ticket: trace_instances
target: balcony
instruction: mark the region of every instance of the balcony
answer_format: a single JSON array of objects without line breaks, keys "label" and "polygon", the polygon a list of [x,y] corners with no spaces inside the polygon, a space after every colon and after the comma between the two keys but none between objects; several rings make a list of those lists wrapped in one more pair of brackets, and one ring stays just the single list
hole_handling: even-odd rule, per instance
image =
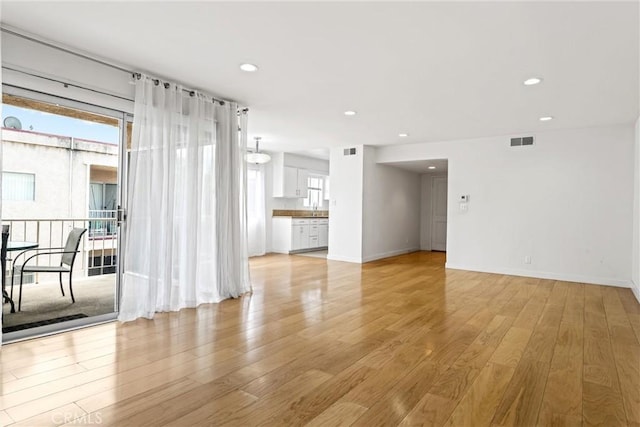
[{"label": "balcony", "polygon": [[[73,318],[90,317],[114,312],[116,307],[117,236],[117,226],[116,211],[109,210],[89,211],[88,218],[24,219],[10,219],[2,222],[10,226],[10,241],[36,242],[39,248],[56,247],[64,247],[69,231],[77,226],[89,230],[83,236],[73,270],[73,286],[76,303],[72,303],[68,290],[68,275],[63,275],[63,283],[66,296],[61,295],[57,273],[41,273],[25,275],[24,281],[21,312],[10,313],[9,304],[3,305],[3,331],[7,332],[55,323]],[[45,255],[34,259],[36,265],[56,265],[60,263],[60,255]],[[9,252],[7,258],[7,292],[11,287],[11,271],[12,259],[20,252]],[[15,277],[13,296],[17,306],[19,277]],[[17,261],[21,264],[22,257]]]}]

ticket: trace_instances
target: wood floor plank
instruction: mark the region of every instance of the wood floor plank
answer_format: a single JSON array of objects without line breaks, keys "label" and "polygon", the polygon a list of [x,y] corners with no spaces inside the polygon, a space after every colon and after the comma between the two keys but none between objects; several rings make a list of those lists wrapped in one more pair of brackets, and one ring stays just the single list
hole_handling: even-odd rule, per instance
[{"label": "wood floor plank", "polygon": [[527,329],[512,327],[507,332],[496,350],[491,357],[490,362],[506,366],[515,367],[519,362],[529,341],[532,333],[532,329]]},{"label": "wood floor plank", "polygon": [[633,345],[614,344],[613,347],[620,383],[622,396],[625,410],[628,422],[640,424],[640,346]]},{"label": "wood floor plank", "polygon": [[359,384],[363,382],[368,376],[372,374],[372,370],[368,367],[355,365],[344,370],[310,392],[303,398],[298,400],[286,409],[275,416],[264,418],[260,421],[260,425],[270,426],[280,423],[286,425],[301,425],[309,422],[327,409],[339,400],[347,393]]},{"label": "wood floor plank", "polygon": [[439,376],[432,387],[429,389],[429,393],[435,395],[457,401],[461,398],[482,370],[491,356],[495,351],[494,347],[474,343],[470,345],[460,357],[455,361],[453,365]]},{"label": "wood floor plank", "polygon": [[[565,308],[562,321],[559,327],[558,336],[554,350],[538,420],[541,425],[551,425],[564,420],[581,424],[582,420],[583,361],[583,324],[582,309],[584,305],[584,295],[581,288],[569,289],[569,300]],[[580,316],[575,315],[580,312]]]},{"label": "wood floor plank", "polygon": [[92,421],[96,424],[102,424],[102,419],[99,415],[94,415],[90,418],[86,415],[88,414],[75,404],[71,403],[63,406],[11,425],[11,427],[57,426],[62,425],[75,421],[80,421],[84,423],[88,423]]},{"label": "wood floor plank", "polygon": [[[263,398],[261,398],[255,403],[224,418],[217,418],[216,424],[221,425],[225,425],[268,424],[274,420],[280,420],[281,415],[286,411],[290,411],[292,407],[301,401],[305,401],[306,396],[316,388],[330,380],[333,376],[324,372],[315,370],[311,370],[297,377],[277,388],[273,390]],[[358,374],[364,373],[362,370],[357,370]]]},{"label": "wood floor plank", "polygon": [[467,393],[463,396],[458,405],[445,423],[446,426],[485,426],[490,425],[492,419],[509,382],[516,368],[495,363],[488,363],[479,374]]},{"label": "wood floor plank", "polygon": [[637,339],[629,320],[628,314],[625,310],[618,293],[615,288],[607,287],[603,291],[603,301],[610,337],[612,343],[635,346],[640,344]]},{"label": "wood floor plank", "polygon": [[615,390],[619,390],[619,382],[612,349],[610,335],[603,302],[601,296],[600,289],[594,289],[592,287],[585,288],[593,294],[598,294],[590,296],[585,294],[584,339],[584,380],[593,383],[609,387]]},{"label": "wood floor plank", "polygon": [[167,424],[156,424],[159,425],[177,427],[201,425],[215,425],[217,420],[227,418],[237,411],[254,403],[258,398],[240,390],[235,390],[223,396],[206,403]]},{"label": "wood floor plank", "polygon": [[124,324],[117,322],[0,347],[0,423],[12,425],[97,425],[115,426],[306,425],[500,426],[505,425],[640,425],[640,306],[628,289],[449,269],[444,268],[445,253],[418,252],[358,265],[299,256],[271,255],[250,259],[254,293],[235,299],[170,313],[158,313],[153,321],[142,319]]},{"label": "wood floor plank", "polygon": [[544,362],[537,361],[529,358],[525,358],[517,366],[500,402],[493,419],[493,424],[502,426],[513,425],[518,426],[535,425],[538,418],[539,409],[543,396],[549,369],[549,364]]},{"label": "wood floor plank", "polygon": [[640,306],[637,301],[633,292],[630,288],[620,288],[618,287],[614,289],[617,291],[622,304],[623,304],[625,311],[629,314],[640,314]]},{"label": "wood floor plank", "polygon": [[88,371],[79,364],[71,364],[52,371],[34,375],[19,379],[2,385],[1,389],[3,394],[13,393],[18,391],[50,382],[56,380],[62,379],[68,376]]},{"label": "wood floor plank", "polygon": [[[100,416],[102,425],[117,426],[126,420],[148,409],[156,406],[166,401],[180,397],[185,393],[199,386],[196,382],[186,379],[180,379],[170,383],[166,383],[147,390],[141,393],[132,395],[113,398],[109,400],[117,402],[110,405],[88,413],[94,417]],[[67,424],[69,425],[83,425],[82,420],[75,419]]]},{"label": "wood floor plank", "polygon": [[446,367],[432,363],[431,361],[425,360],[413,369],[384,396],[369,408],[361,417],[357,419],[353,425],[365,427],[370,426],[378,426],[397,425],[406,417],[411,409],[416,406],[427,390]]},{"label": "wood floor plank", "polygon": [[357,404],[346,402],[338,402],[328,408],[305,426],[308,427],[339,427],[351,425],[368,409]]},{"label": "wood floor plank", "polygon": [[378,369],[373,369],[371,375],[343,396],[342,400],[349,403],[353,403],[366,408],[374,402],[378,401],[392,389],[402,378],[407,372],[415,367],[422,359],[424,352],[417,347],[406,346],[401,348],[401,351],[393,355],[392,359]]},{"label": "wood floor plank", "polygon": [[640,314],[636,314],[630,313],[628,315],[630,323],[636,336],[636,338],[640,343]]},{"label": "wood floor plank", "polygon": [[4,410],[0,410],[0,426],[6,426],[11,425],[14,421]]},{"label": "wood floor plank", "polygon": [[583,391],[583,410],[584,424],[592,426],[623,426],[627,425],[627,421],[623,404],[619,391],[610,386],[603,385],[585,381]]},{"label": "wood floor plank", "polygon": [[442,397],[431,393],[427,393],[406,416],[399,425],[403,427],[432,426],[440,426],[444,424],[455,408],[458,402],[454,400]]},{"label": "wood floor plank", "polygon": [[[0,377],[0,384],[3,384],[14,381],[18,378],[14,375],[8,370],[3,372],[2,371],[2,375]],[[0,385],[1,388],[3,386],[1,385]]]}]

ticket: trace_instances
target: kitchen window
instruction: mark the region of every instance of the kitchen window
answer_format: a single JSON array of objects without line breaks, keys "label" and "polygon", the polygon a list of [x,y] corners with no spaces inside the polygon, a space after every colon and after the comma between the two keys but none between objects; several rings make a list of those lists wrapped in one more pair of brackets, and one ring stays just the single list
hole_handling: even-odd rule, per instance
[{"label": "kitchen window", "polygon": [[317,175],[309,175],[307,184],[308,190],[307,197],[303,201],[303,206],[308,207],[317,208],[322,206],[323,202],[323,189],[324,177]]}]

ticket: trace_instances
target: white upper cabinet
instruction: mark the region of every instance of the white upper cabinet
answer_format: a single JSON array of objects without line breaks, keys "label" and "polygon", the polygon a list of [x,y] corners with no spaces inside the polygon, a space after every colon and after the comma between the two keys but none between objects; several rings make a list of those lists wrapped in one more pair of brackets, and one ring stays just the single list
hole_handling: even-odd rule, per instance
[{"label": "white upper cabinet", "polygon": [[284,165],[284,155],[275,155],[272,157],[273,179],[273,197],[294,198],[303,198],[307,197],[307,187],[308,171],[305,169]]},{"label": "white upper cabinet", "polygon": [[308,190],[308,180],[309,174],[307,170],[298,168],[297,171],[297,187],[298,193],[297,197],[301,197],[306,198]]},{"label": "white upper cabinet", "polygon": [[276,179],[276,175],[274,172],[274,197],[297,198],[303,198],[307,196],[307,185],[308,173],[306,170],[288,166],[283,166],[282,173],[282,181],[278,182]]},{"label": "white upper cabinet", "polygon": [[293,167],[283,166],[283,180],[282,184],[283,190],[280,197],[276,193],[277,183],[274,182],[274,196],[277,197],[295,198],[298,197],[298,169]]}]

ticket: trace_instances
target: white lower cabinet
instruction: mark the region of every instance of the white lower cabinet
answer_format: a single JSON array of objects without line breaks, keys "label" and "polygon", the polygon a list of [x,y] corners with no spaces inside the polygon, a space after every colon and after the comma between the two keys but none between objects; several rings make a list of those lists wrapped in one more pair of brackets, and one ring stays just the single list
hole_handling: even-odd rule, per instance
[{"label": "white lower cabinet", "polygon": [[291,250],[298,250],[308,248],[310,244],[309,226],[306,224],[296,224],[292,226],[292,239]]},{"label": "white lower cabinet", "polygon": [[321,224],[319,225],[318,238],[319,246],[322,247],[328,247],[328,219],[326,224]]},{"label": "white lower cabinet", "polygon": [[311,221],[310,219],[309,230],[309,248],[316,248],[320,247],[318,238],[319,237],[318,232],[318,227],[319,227],[318,223],[319,219],[312,219]]},{"label": "white lower cabinet", "polygon": [[280,217],[273,217],[272,224],[272,251],[279,253],[289,253],[293,251],[303,251],[309,249],[316,249],[328,246],[328,219],[324,218],[302,218]]}]

